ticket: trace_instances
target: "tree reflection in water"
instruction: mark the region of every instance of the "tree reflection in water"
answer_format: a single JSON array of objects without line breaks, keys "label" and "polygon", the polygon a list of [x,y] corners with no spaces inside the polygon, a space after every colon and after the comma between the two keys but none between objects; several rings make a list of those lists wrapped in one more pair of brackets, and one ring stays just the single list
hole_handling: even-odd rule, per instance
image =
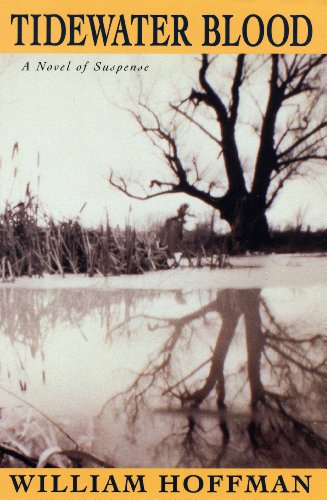
[{"label": "tree reflection in water", "polygon": [[[167,448],[168,455],[180,448],[181,454],[176,462],[177,466],[314,466],[323,465],[327,444],[323,437],[323,385],[324,381],[323,336],[316,332],[301,336],[301,324],[293,325],[293,329],[278,322],[259,289],[228,289],[217,292],[216,298],[196,311],[178,318],[164,318],[142,315],[148,322],[148,328],[154,331],[170,331],[168,336],[127,390],[110,399],[103,408],[103,413],[108,404],[112,405],[117,398],[124,401],[124,410],[128,412],[130,425],[135,424],[141,408],[157,395],[157,402],[165,401],[168,407],[157,412],[170,417],[176,413],[184,417],[178,431],[170,430],[157,446],[157,453],[163,454],[163,448]],[[201,328],[199,320],[206,322],[211,313],[218,313],[220,326],[217,338],[210,357],[195,365],[183,369],[183,351],[192,348],[192,338]],[[244,371],[248,375],[228,405],[226,401],[226,358],[242,317],[246,342],[246,358],[235,373],[229,373],[228,378],[234,377],[235,382]],[[248,409],[238,405],[238,397],[244,393],[246,381],[250,390]],[[128,322],[119,326],[128,331]],[[213,394],[216,410],[212,412]],[[177,371],[184,373],[178,380]],[[183,299],[178,291],[178,300]]]},{"label": "tree reflection in water", "polygon": [[[59,356],[65,334],[61,335],[53,355],[53,337],[68,327],[77,357],[84,351],[83,365],[77,373],[78,377],[96,366],[98,388],[93,387],[99,407],[112,391],[100,414],[90,405],[86,408],[94,429],[89,450],[100,458],[114,447],[117,451],[117,465],[200,466],[258,466],[323,466],[326,449],[323,424],[324,366],[323,337],[315,330],[315,326],[298,320],[282,322],[270,294],[258,289],[233,289],[193,292],[149,290],[116,290],[109,293],[104,290],[23,290],[9,288],[0,290],[1,338],[5,348],[9,345],[18,363],[8,364],[9,357],[3,353],[1,360],[1,385],[6,383],[12,390],[15,380],[7,382],[7,372],[13,371],[21,389],[29,398],[41,390],[37,383],[43,383],[45,393],[50,386],[49,405],[61,392],[56,386],[58,375],[53,367],[45,375],[49,356]],[[69,386],[76,399],[76,407],[66,405],[65,426],[77,440],[86,428],[77,420],[85,393],[72,385],[69,354],[63,353],[63,369],[67,365],[67,379],[62,386],[65,390]],[[122,367],[118,375],[112,371],[112,355],[118,356]],[[135,349],[139,368],[124,362],[124,356],[132,360]],[[116,386],[125,388],[120,392],[112,382],[112,377],[124,379]],[[32,442],[36,453],[42,452],[42,445]],[[42,359],[34,367],[28,371],[35,357]],[[92,360],[88,350],[91,343],[96,359]],[[62,432],[57,441],[62,446]],[[309,310],[309,322],[314,317]],[[105,364],[96,364],[98,359]]]}]

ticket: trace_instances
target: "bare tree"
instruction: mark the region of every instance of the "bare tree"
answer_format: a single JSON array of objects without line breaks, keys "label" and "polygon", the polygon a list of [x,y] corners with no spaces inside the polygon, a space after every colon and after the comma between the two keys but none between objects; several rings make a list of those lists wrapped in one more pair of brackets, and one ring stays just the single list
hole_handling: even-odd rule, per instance
[{"label": "bare tree", "polygon": [[[307,174],[314,164],[321,163],[327,158],[324,143],[327,122],[323,120],[324,113],[322,101],[322,72],[325,55],[288,55],[248,56],[240,54],[235,59],[227,93],[220,85],[220,78],[215,66],[217,57],[202,56],[197,77],[197,82],[186,96],[169,105],[170,116],[161,114],[156,106],[151,106],[146,99],[141,98],[136,108],[132,113],[142,130],[160,151],[168,168],[162,178],[153,178],[143,196],[122,177],[118,178],[111,172],[109,180],[111,184],[129,196],[138,199],[148,199],[165,194],[183,193],[200,200],[218,210],[222,219],[229,223],[234,240],[239,249],[259,249],[265,247],[270,241],[266,212],[272,205],[285,182],[297,175]],[[182,145],[181,124],[189,124],[199,135],[203,134],[216,148],[215,163],[210,165],[209,179],[199,152],[194,151],[200,141],[193,141],[193,153],[187,155]],[[258,138],[256,152],[250,160],[250,166],[245,162],[237,136],[237,132],[246,112],[244,108],[245,102],[247,107],[257,107],[258,115],[252,127]],[[248,99],[249,94],[253,100],[252,105]]]}]

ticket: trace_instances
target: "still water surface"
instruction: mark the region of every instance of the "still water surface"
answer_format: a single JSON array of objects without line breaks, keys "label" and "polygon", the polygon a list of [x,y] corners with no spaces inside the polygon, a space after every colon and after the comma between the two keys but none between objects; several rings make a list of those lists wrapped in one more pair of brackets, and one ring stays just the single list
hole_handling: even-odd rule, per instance
[{"label": "still water surface", "polygon": [[0,408],[0,442],[14,445],[27,454],[38,457],[44,449],[55,446],[66,449],[75,447],[68,434],[80,449],[118,466],[197,466],[216,467],[323,466],[326,443],[324,439],[324,346],[323,342],[324,316],[322,287],[200,290],[195,292],[140,290],[25,290],[17,288],[1,288],[0,293]]}]

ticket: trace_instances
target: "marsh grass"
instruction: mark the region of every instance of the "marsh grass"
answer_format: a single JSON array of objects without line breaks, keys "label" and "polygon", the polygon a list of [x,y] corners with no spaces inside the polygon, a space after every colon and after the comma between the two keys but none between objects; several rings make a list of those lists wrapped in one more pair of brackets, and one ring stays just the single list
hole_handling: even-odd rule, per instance
[{"label": "marsh grass", "polygon": [[16,205],[6,203],[3,211],[0,215],[0,280],[5,281],[12,281],[16,278],[24,275],[31,276],[42,276],[46,273],[54,274],[81,273],[91,276],[98,274],[105,276],[112,274],[136,274],[151,270],[164,269],[168,267],[166,248],[161,245],[159,240],[154,233],[138,235],[130,226],[123,230],[112,230],[108,222],[96,229],[90,229],[82,226],[78,219],[57,222],[42,211],[36,198],[32,196],[27,185],[24,201]]},{"label": "marsh grass", "polygon": [[[96,229],[83,227],[78,218],[62,221],[58,221],[46,214],[35,196],[31,192],[28,184],[24,200],[15,205],[7,202],[0,216],[0,281],[11,282],[17,277],[26,276],[42,276],[46,274],[77,274],[82,273],[90,277],[97,275],[141,274],[147,271],[154,271],[178,266],[178,261],[169,259],[168,247],[161,243],[160,230],[138,232],[128,224],[124,230],[110,228],[108,216],[105,223]],[[210,265],[211,268],[224,267],[226,260],[226,249],[223,245],[214,256],[209,257],[202,244],[198,250],[188,253],[187,248],[182,253],[192,266]]]},{"label": "marsh grass", "polygon": [[[2,415],[3,424],[0,431],[0,466],[4,468],[13,467],[44,467],[48,468],[77,467],[114,467],[112,459],[105,454],[104,458],[98,458],[89,451],[85,451],[78,443],[73,441],[69,435],[65,433],[50,419],[45,415],[40,415],[28,404],[22,400],[21,407],[14,407],[9,410],[3,410]],[[88,435],[89,447],[91,447],[95,437],[92,433]]]}]

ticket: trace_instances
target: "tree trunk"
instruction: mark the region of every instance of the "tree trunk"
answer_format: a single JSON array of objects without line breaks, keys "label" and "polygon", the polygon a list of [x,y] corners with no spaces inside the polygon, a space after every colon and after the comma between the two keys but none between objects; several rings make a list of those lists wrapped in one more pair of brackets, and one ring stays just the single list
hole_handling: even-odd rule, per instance
[{"label": "tree trunk", "polygon": [[231,228],[231,232],[233,241],[233,251],[239,253],[243,252],[247,250],[254,251],[258,251],[267,249],[271,243],[271,238],[268,224],[265,212],[265,201],[251,194],[247,194],[240,198],[237,196],[233,197],[229,194],[225,204],[220,209],[221,217],[228,222]]}]

